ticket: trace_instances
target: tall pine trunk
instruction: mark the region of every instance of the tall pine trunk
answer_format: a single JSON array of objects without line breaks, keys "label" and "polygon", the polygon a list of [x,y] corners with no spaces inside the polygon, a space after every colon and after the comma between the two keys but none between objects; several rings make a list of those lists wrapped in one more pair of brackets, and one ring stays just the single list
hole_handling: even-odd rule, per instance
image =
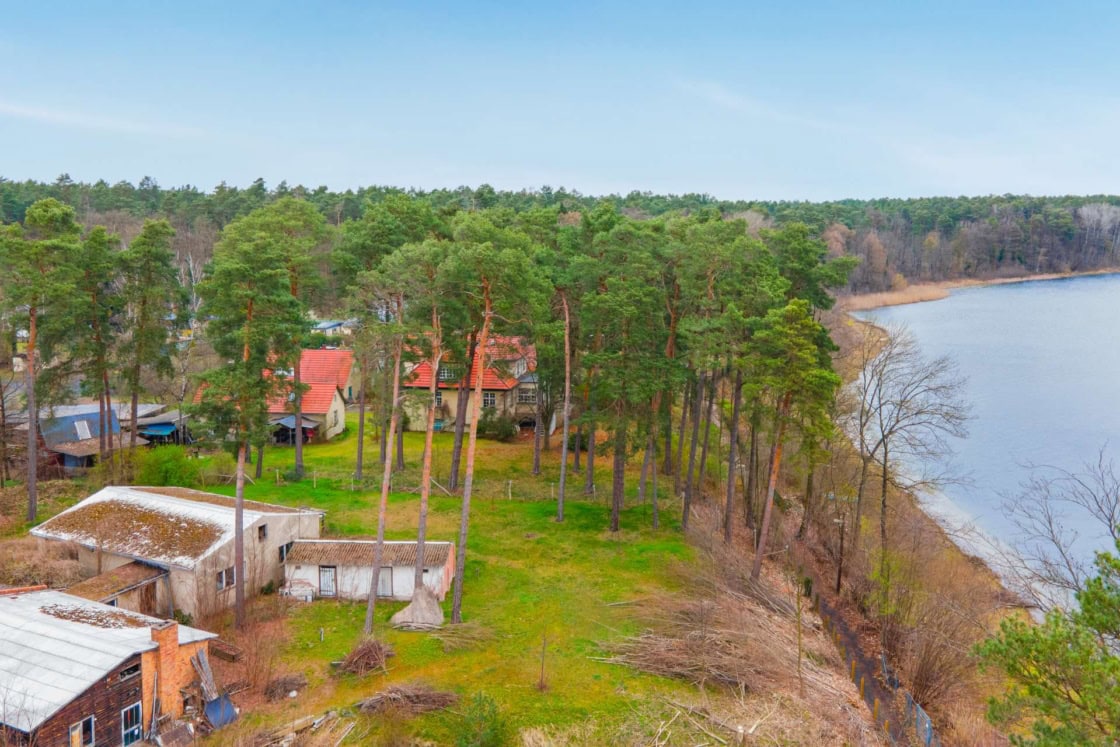
[{"label": "tall pine trunk", "polygon": [[683,452],[685,441],[685,435],[688,416],[691,411],[692,387],[687,387],[682,398],[681,415],[679,420],[677,446],[673,469],[674,477],[674,494],[680,496],[682,492],[683,472]]},{"label": "tall pine trunk", "polygon": [[433,305],[432,316],[432,352],[430,367],[432,374],[429,386],[429,398],[422,460],[416,560],[414,575],[414,590],[419,589],[423,583],[423,578],[426,530],[432,479],[433,445],[437,405],[436,396],[438,389],[438,373],[442,356],[442,330],[439,316]]},{"label": "tall pine trunk", "polygon": [[37,517],[37,482],[39,421],[35,390],[36,380],[37,336],[37,309],[32,305],[29,310],[29,330],[26,372],[26,394],[28,418],[27,463],[27,522],[34,523]]},{"label": "tall pine trunk", "polygon": [[245,562],[243,522],[246,457],[248,446],[247,435],[242,427],[241,429],[238,450],[235,484],[235,548],[234,569],[235,591],[235,626],[239,631],[243,628],[245,620]]},{"label": "tall pine trunk", "polygon": [[582,422],[577,425],[576,433],[574,435],[574,448],[573,471],[577,473],[581,472],[581,456],[583,449],[583,425]]},{"label": "tall pine trunk", "polygon": [[[108,365],[103,361],[102,368],[102,383],[106,412],[105,430],[107,434],[108,452],[102,459],[109,458],[110,471],[108,476],[112,481],[114,472],[112,459],[114,447],[112,429],[112,400],[110,390]],[[134,414],[131,426],[133,434],[139,430]],[[118,439],[116,447],[123,447],[123,436],[118,434]]]},{"label": "tall pine trunk", "polygon": [[664,475],[669,475],[673,473],[672,450],[673,445],[672,426],[672,410],[673,394],[671,390],[664,393],[661,399],[661,410],[658,414],[658,425],[664,429],[664,456],[661,470]]},{"label": "tall pine trunk", "polygon": [[693,394],[693,404],[691,436],[689,446],[689,454],[688,465],[685,476],[682,515],[682,529],[688,528],[693,492],[694,479],[703,399],[703,375],[698,375],[695,390]]},{"label": "tall pine trunk", "polygon": [[535,391],[534,444],[532,466],[532,475],[539,476],[541,472],[541,460],[542,438],[544,427],[542,422],[543,416],[542,401],[539,376],[538,375]]},{"label": "tall pine trunk", "polygon": [[742,370],[736,372],[732,397],[732,411],[729,429],[728,470],[723,525],[724,539],[726,543],[730,543],[732,539],[732,519],[734,511],[734,489],[736,477],[736,461],[738,446],[738,426],[740,415],[742,380]]},{"label": "tall pine trunk", "polygon": [[816,465],[815,456],[811,448],[810,453],[807,458],[807,469],[806,482],[803,499],[803,508],[802,517],[796,534],[797,540],[802,540],[805,535],[812,518],[814,502],[814,480]]},{"label": "tall pine trunk", "polygon": [[[471,384],[477,341],[476,333],[472,331],[468,336],[466,371],[464,376],[457,384],[457,397],[453,447],[451,457],[448,490],[458,490],[467,410],[470,397]],[[481,371],[478,376],[481,380]]]},{"label": "tall pine trunk", "polygon": [[619,532],[620,514],[624,501],[625,477],[627,438],[627,422],[625,416],[620,414],[615,430],[612,478],[612,499],[610,525],[610,532]]},{"label": "tall pine trunk", "polygon": [[646,493],[648,477],[652,467],[653,471],[656,471],[656,465],[652,465],[653,455],[653,447],[654,443],[653,430],[655,420],[651,419],[649,426],[650,430],[647,436],[644,452],[643,461],[640,476],[638,494],[638,500],[640,504],[644,504],[646,499]]},{"label": "tall pine trunk", "polygon": [[703,425],[703,442],[700,459],[697,480],[697,487],[701,495],[703,494],[703,486],[706,474],[706,465],[709,448],[712,416],[717,390],[717,372],[713,370],[709,376],[706,410]]},{"label": "tall pine trunk", "polygon": [[359,386],[359,406],[358,411],[359,417],[357,431],[356,463],[355,472],[355,478],[359,483],[363,478],[363,465],[366,411],[366,377],[364,369],[361,373],[361,378]]},{"label": "tall pine trunk", "polygon": [[265,445],[262,441],[257,447],[257,452],[254,477],[258,480],[262,478],[263,470],[263,458],[265,449]]},{"label": "tall pine trunk", "polygon": [[484,281],[483,288],[485,304],[483,322],[478,341],[480,348],[480,370],[475,382],[474,398],[466,452],[466,458],[460,526],[456,559],[456,571],[454,581],[451,623],[462,623],[462,603],[470,511],[470,502],[472,496],[478,425],[481,417],[483,386],[482,372],[485,368],[485,360],[492,313],[492,301],[489,284]]},{"label": "tall pine trunk", "polygon": [[[377,532],[371,581],[363,630],[366,636],[372,634],[378,586],[383,557],[383,550],[387,508],[393,468],[393,461],[387,453],[384,461],[378,515]],[[402,356],[403,338],[395,342],[393,365],[391,410],[387,438],[389,443],[394,442],[396,430],[400,421],[400,365]],[[402,312],[399,302],[397,311]],[[403,318],[398,312],[397,319]]]},{"label": "tall pine trunk", "polygon": [[755,500],[757,492],[759,412],[757,402],[752,410],[749,426],[749,446],[747,480],[744,490],[745,494],[745,509],[746,513],[745,520],[746,526],[752,529],[755,528]]},{"label": "tall pine trunk", "polygon": [[570,311],[566,295],[562,293],[561,299],[564,316],[564,371],[565,379],[564,386],[562,420],[562,438],[557,511],[557,521],[561,523],[564,519],[564,508],[567,472],[567,462],[570,421],[571,373]]},{"label": "tall pine trunk", "polygon": [[595,412],[593,406],[589,412],[590,418],[588,425],[587,448],[584,489],[584,494],[591,496],[595,495],[595,469],[594,465],[596,453],[596,437],[597,425],[595,419]]},{"label": "tall pine trunk", "polygon": [[783,447],[784,428],[792,399],[792,393],[786,393],[779,407],[777,421],[771,454],[767,492],[763,509],[763,514],[756,551],[751,573],[751,579],[757,581],[760,576],[762,560],[765,554],[773,507],[773,501],[780,469]]},{"label": "tall pine trunk", "polygon": [[296,480],[301,480],[304,475],[303,442],[304,437],[302,423],[301,363],[302,350],[298,350],[293,372],[294,396],[293,400],[295,424],[295,435],[294,470]]},{"label": "tall pine trunk", "polygon": [[404,455],[404,441],[403,434],[404,432],[403,423],[399,417],[398,422],[398,426],[396,430],[396,471],[403,471],[406,467]]}]

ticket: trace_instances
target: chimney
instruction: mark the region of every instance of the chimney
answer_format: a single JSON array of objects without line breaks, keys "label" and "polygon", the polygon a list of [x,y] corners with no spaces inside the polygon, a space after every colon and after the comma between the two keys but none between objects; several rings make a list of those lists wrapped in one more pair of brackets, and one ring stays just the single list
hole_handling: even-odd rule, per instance
[{"label": "chimney", "polygon": [[159,646],[156,652],[156,671],[158,675],[157,689],[159,697],[161,714],[169,714],[176,719],[182,715],[182,698],[179,693],[180,687],[187,683],[181,682],[183,674],[180,670],[180,654],[178,624],[175,620],[164,620],[151,626],[151,639]]}]

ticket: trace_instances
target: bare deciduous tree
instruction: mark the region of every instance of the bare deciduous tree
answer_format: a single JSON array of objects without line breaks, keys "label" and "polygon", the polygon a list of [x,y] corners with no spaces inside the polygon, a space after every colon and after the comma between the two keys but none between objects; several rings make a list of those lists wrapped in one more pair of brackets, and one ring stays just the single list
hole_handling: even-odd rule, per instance
[{"label": "bare deciduous tree", "polygon": [[1091,555],[1086,549],[1090,546],[1111,547],[1120,537],[1120,475],[1102,447],[1095,462],[1086,463],[1078,473],[1052,466],[1028,465],[1033,470],[1017,495],[1005,498],[1002,511],[1016,529],[1012,550],[1001,552],[1004,567],[1019,592],[1043,610],[1067,607],[1074,596],[1096,572]]}]

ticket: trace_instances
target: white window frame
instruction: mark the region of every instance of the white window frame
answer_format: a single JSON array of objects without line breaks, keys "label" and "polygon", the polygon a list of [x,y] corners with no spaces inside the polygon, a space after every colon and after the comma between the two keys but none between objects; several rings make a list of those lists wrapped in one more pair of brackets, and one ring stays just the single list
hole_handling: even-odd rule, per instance
[{"label": "white window frame", "polygon": [[217,573],[217,582],[216,589],[220,592],[234,587],[236,583],[236,569],[234,565],[230,567],[222,570]]},{"label": "white window frame", "polygon": [[518,404],[536,404],[537,400],[537,390],[534,388],[518,388],[517,399]]},{"label": "white window frame", "polygon": [[[496,392],[490,391],[483,391],[482,404],[483,408],[492,408],[496,409],[497,405],[497,397]],[[489,404],[487,403],[489,398]]]},{"label": "white window frame", "polygon": [[435,395],[435,406],[442,406],[443,402],[442,393],[441,389],[437,388]]},{"label": "white window frame", "polygon": [[[121,737],[122,745],[126,746],[136,744],[143,740],[143,713],[141,700],[121,710]],[[126,727],[126,715],[134,710],[138,712],[136,723],[133,727]]]},{"label": "white window frame", "polygon": [[[82,747],[93,747],[96,743],[96,717],[92,715],[82,719],[78,722],[71,725],[69,730],[70,744]],[[89,723],[89,740],[84,739],[84,727],[87,722]],[[77,736],[77,742],[75,742],[75,736]]]}]

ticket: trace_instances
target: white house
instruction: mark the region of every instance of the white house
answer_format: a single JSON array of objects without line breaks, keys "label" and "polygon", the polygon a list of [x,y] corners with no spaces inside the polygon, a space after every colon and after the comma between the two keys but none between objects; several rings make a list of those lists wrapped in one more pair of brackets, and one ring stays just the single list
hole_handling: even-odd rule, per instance
[{"label": "white house", "polygon": [[[81,571],[100,580],[77,591],[87,598],[110,601],[128,609],[134,604],[147,606],[136,611],[169,615],[174,608],[198,618],[233,605],[236,574],[234,558],[235,516],[234,498],[185,488],[109,486],[31,530],[31,534],[45,540],[77,543]],[[254,594],[271,582],[278,585],[284,582],[282,561],[295,540],[319,537],[322,512],[245,500],[243,515],[246,593]],[[137,593],[138,584],[150,586],[148,593]]]},{"label": "white house", "polygon": [[[285,560],[286,590],[294,596],[335,598],[355,600],[367,600],[371,584],[376,542],[371,540],[296,540]],[[384,541],[382,567],[378,587],[378,597],[409,601],[413,596],[417,547],[417,541]],[[450,588],[455,566],[455,545],[450,542],[424,542],[424,582],[442,601]]]}]

